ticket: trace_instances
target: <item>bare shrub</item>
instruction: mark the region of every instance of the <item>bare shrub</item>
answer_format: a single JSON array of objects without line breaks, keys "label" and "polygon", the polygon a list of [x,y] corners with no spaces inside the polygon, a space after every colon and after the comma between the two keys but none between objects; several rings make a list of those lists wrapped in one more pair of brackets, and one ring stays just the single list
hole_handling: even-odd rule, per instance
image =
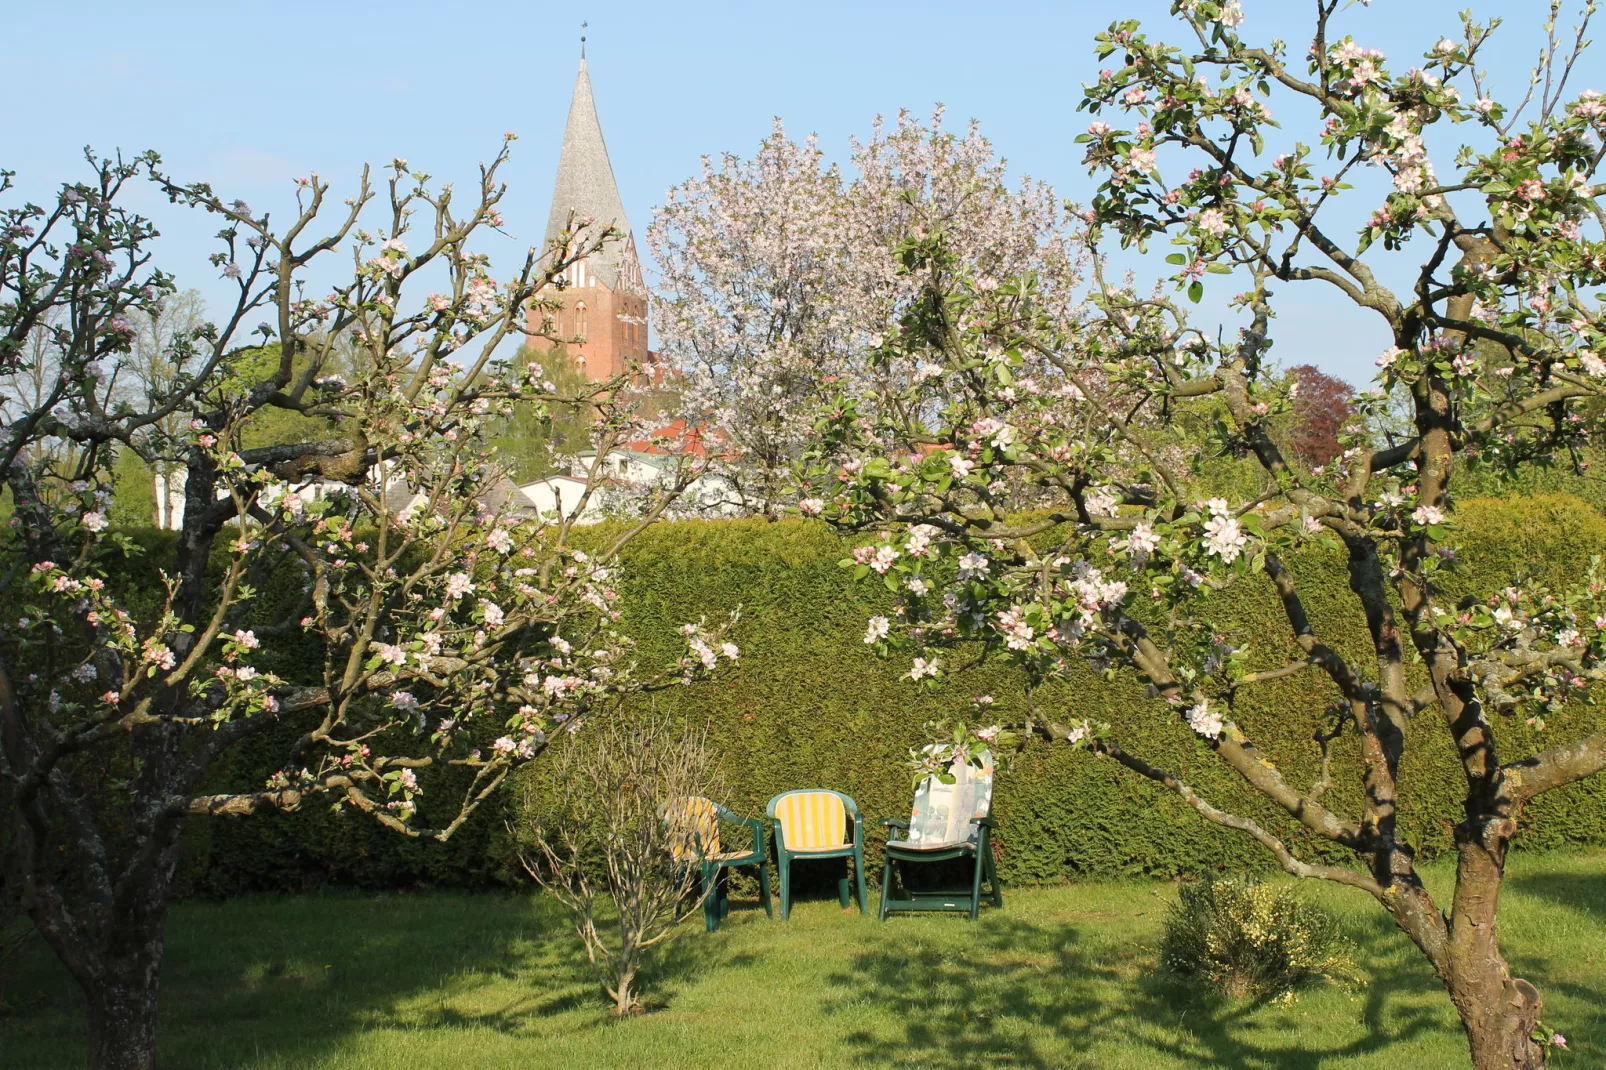
[{"label": "bare shrub", "polygon": [[[540,798],[533,783],[527,784],[513,835],[523,846],[519,856],[526,870],[567,909],[590,962],[618,1016],[642,1012],[636,981],[645,952],[674,938],[679,922],[700,906],[703,898],[695,831],[674,816],[685,811],[683,800],[710,794],[715,784],[706,728],[684,729],[655,714],[637,718],[611,717],[564,746],[556,798]],[[605,913],[604,900],[614,908],[612,922]]]}]

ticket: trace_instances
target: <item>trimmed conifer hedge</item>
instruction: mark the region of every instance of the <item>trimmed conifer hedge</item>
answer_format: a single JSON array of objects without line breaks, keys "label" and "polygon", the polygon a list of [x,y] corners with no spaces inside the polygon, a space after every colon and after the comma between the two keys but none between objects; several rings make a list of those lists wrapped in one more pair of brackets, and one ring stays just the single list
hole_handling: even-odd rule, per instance
[{"label": "trimmed conifer hedge", "polygon": [[[880,661],[862,641],[866,618],[885,609],[885,592],[873,583],[854,584],[839,563],[849,545],[818,523],[738,520],[660,524],[631,544],[620,576],[626,629],[639,640],[639,662],[649,667],[673,650],[680,623],[742,609],[733,638],[743,647],[740,665],[707,682],[659,693],[644,701],[710,727],[734,810],[759,815],[771,794],[805,785],[835,788],[856,798],[875,844],[879,817],[906,816],[912,788],[906,755],[928,737],[927,723],[963,716],[971,696],[990,692],[1006,715],[1024,702],[1017,677],[1002,663],[971,664],[956,651],[944,686],[925,691],[904,680],[905,661]],[[1037,743],[999,774],[994,798],[1000,871],[1006,882],[1051,882],[1079,875],[1158,875],[1267,868],[1270,856],[1248,839],[1207,824],[1172,795],[1084,752]],[[300,814],[198,821],[187,833],[183,886],[201,895],[319,883],[481,885],[509,879],[516,870],[498,807],[487,807],[447,845],[407,841],[357,814],[316,807]],[[1126,747],[1182,775],[1207,799],[1278,829],[1311,858],[1329,853],[1243,786],[1174,715],[1119,673],[1111,683],[1080,666],[1071,682],[1046,688],[1037,701],[1058,717],[1108,720]],[[1593,555],[1606,552],[1606,519],[1574,497],[1463,501],[1455,518],[1466,548],[1458,563],[1468,587],[1486,591],[1527,572],[1561,582],[1581,576]],[[1311,671],[1244,691],[1231,714],[1297,785],[1315,779],[1319,757],[1313,736],[1334,693]],[[1435,710],[1419,717],[1401,777],[1404,831],[1423,858],[1447,851],[1459,812],[1459,772]],[[1542,796],[1526,810],[1520,844],[1531,848],[1606,842],[1606,777]],[[1251,645],[1251,669],[1280,664],[1292,647],[1286,625],[1264,585],[1250,582],[1213,595],[1213,620]],[[1357,657],[1368,647],[1338,558],[1313,551],[1289,562],[1317,625]],[[1501,725],[1506,760],[1591,729],[1603,717],[1594,705],[1576,704],[1540,734],[1519,719]],[[243,746],[219,773],[217,787],[253,787],[281,764],[295,734],[288,730]],[[1337,744],[1329,802],[1343,812],[1359,812],[1355,742]],[[450,804],[442,772],[425,780],[425,803]],[[286,644],[279,653],[284,673],[315,652]],[[538,761],[527,772],[539,782],[552,764]]]}]

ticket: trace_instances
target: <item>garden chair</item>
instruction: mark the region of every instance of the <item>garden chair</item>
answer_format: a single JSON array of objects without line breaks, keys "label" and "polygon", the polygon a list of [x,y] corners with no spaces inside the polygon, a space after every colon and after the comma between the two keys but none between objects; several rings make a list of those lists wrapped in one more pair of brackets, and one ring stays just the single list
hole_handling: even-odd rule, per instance
[{"label": "garden chair", "polygon": [[[708,798],[690,797],[678,801],[671,811],[670,818],[679,832],[672,849],[675,858],[689,865],[699,865],[706,930],[710,932],[716,931],[720,921],[730,912],[727,884],[719,879],[725,868],[740,866],[757,866],[760,897],[767,915],[773,919],[768,877],[768,862],[765,850],[763,822],[756,818],[743,818]],[[751,847],[728,851],[721,842],[718,825],[723,821],[751,830]]]},{"label": "garden chair", "polygon": [[[967,911],[971,921],[977,918],[984,879],[991,886],[990,898],[995,908],[1003,905],[992,854],[990,808],[994,767],[991,752],[983,751],[977,755],[982,764],[978,767],[960,759],[950,768],[955,783],[945,785],[936,774],[927,776],[916,790],[910,821],[885,820],[881,823],[888,831],[878,919],[884,921],[891,910]],[[962,858],[974,860],[968,896],[962,890],[914,891],[905,886],[904,899],[893,899],[894,862],[905,864],[938,862]],[[891,839],[891,829],[905,830],[903,839]]]},{"label": "garden chair", "polygon": [[[860,913],[867,913],[864,875],[862,821],[854,800],[842,793],[826,789],[810,788],[786,792],[769,799],[767,814],[775,823],[775,839],[780,886],[782,921],[788,920],[791,901],[791,864],[794,859],[852,858]],[[839,897],[844,910],[850,907],[848,878],[844,876],[839,882]]]}]

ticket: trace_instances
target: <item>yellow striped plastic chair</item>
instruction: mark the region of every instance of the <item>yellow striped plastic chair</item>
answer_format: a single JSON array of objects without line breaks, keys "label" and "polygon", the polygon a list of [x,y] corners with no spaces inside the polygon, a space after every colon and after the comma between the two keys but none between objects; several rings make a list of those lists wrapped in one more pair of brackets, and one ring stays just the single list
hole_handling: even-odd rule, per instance
[{"label": "yellow striped plastic chair", "polygon": [[[767,813],[775,824],[774,834],[780,883],[781,920],[789,919],[791,896],[790,879],[792,859],[850,858],[853,864],[856,895],[861,913],[867,912],[863,855],[862,818],[853,799],[846,795],[829,789],[811,788],[791,791],[775,796],[767,804]],[[839,880],[839,897],[844,910],[850,907],[849,879],[845,876]]]},{"label": "yellow striped plastic chair", "polygon": [[[757,818],[743,818],[715,802],[704,797],[687,797],[673,801],[665,810],[672,831],[671,852],[677,862],[700,867],[704,896],[705,925],[709,933],[717,930],[719,922],[729,913],[728,887],[720,878],[722,871],[733,866],[757,866],[761,901],[767,915],[772,916],[763,825]],[[721,821],[743,827],[751,836],[751,845],[732,850],[722,845],[719,828]]]}]

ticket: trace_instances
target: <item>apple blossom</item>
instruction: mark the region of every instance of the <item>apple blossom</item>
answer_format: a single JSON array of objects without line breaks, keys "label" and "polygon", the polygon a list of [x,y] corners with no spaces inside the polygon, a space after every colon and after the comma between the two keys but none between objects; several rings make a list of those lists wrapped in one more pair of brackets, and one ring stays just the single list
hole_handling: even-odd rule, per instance
[{"label": "apple blossom", "polygon": [[[906,547],[915,524],[938,529],[928,546],[952,571],[906,557],[852,570],[894,594],[878,648],[923,658],[969,643],[1019,668],[1028,687],[1065,677],[1073,661],[1143,684],[1163,715],[1210,742],[1207,759],[1266,800],[1255,816],[1228,813],[1186,779],[1101,729],[1028,716],[1025,727],[1109,757],[1209,820],[1266,847],[1287,872],[1362,888],[1425,955],[1454,998],[1477,1064],[1538,1068],[1536,988],[1515,978],[1498,944],[1496,910],[1507,851],[1530,800],[1606,770],[1606,729],[1579,728],[1555,743],[1503,739],[1513,712],[1534,727],[1606,675],[1606,579],[1599,568],[1562,591],[1526,583],[1482,602],[1446,578],[1457,560],[1453,489],[1468,466],[1512,476],[1535,464],[1573,464],[1606,428],[1606,313],[1598,306],[1603,252],[1599,139],[1606,98],[1566,88],[1585,34],[1549,37],[1521,124],[1491,98],[1475,57],[1492,28],[1467,20],[1453,47],[1433,46],[1431,68],[1396,72],[1383,54],[1337,31],[1338,4],[1317,5],[1311,55],[1240,40],[1241,5],[1203,0],[1172,5],[1189,45],[1169,46],[1126,17],[1097,39],[1107,70],[1083,92],[1094,123],[1077,139],[1099,184],[1081,213],[1094,249],[1090,304],[1073,316],[1036,315],[1033,277],[975,268],[936,228],[909,231],[900,254],[922,296],[891,295],[871,316],[885,335],[870,366],[887,377],[872,394],[842,390],[820,401],[799,493],[830,493],[829,523]],[[1287,452],[1277,421],[1286,400],[1270,347],[1286,335],[1277,316],[1321,289],[1388,338],[1375,389],[1358,398],[1338,456],[1314,466]],[[1449,737],[1465,789],[1455,886],[1444,901],[1425,887],[1398,814],[1413,804],[1414,780],[1398,775],[1433,731]],[[1254,686],[1312,673],[1334,705],[1279,714],[1310,719],[1324,772],[1313,788],[1284,772],[1306,756],[1267,753],[1228,713]],[[1215,592],[1234,585],[1260,590],[1287,620],[1269,649],[1213,610]],[[1116,244],[1140,250],[1171,244],[1169,276],[1158,288],[1105,273]],[[1240,324],[1192,323],[1188,310],[1225,274]],[[1316,543],[1348,567],[1348,587],[1312,597],[1308,561]],[[1355,736],[1349,796],[1329,792],[1328,741]],[[1269,130],[1268,94],[1315,115],[1310,132]],[[1216,478],[1205,457],[1245,458],[1255,489]],[[1177,160],[1175,181],[1134,161],[1135,150]],[[902,370],[937,364],[942,394]]]},{"label": "apple blossom", "polygon": [[[575,220],[563,246],[504,263],[494,277],[483,244],[503,193],[504,151],[480,167],[476,190],[452,200],[423,175],[403,174],[382,190],[364,177],[335,199],[324,179],[309,176],[283,228],[199,184],[168,177],[155,154],[90,162],[93,182],[67,184],[48,210],[10,199],[12,175],[0,170],[0,383],[13,383],[34,339],[49,357],[29,368],[39,391],[0,390],[0,468],[17,534],[0,548],[0,587],[30,610],[27,625],[0,630],[0,747],[10,803],[41,818],[5,842],[38,900],[37,918],[90,1001],[92,1050],[154,1051],[155,994],[180,827],[185,817],[297,810],[321,797],[407,837],[444,840],[460,829],[518,766],[540,758],[549,731],[603,716],[641,690],[699,679],[718,663],[700,650],[735,659],[725,620],[694,624],[682,649],[655,665],[637,657],[622,620],[616,556],[627,541],[590,556],[569,545],[574,516],[538,521],[500,497],[488,421],[506,405],[573,405],[588,413],[587,431],[604,454],[641,431],[622,378],[589,385],[576,396],[528,381],[509,358],[564,271],[618,235]],[[149,181],[156,195],[141,200],[228,217],[210,267],[234,282],[224,308],[164,337],[162,374],[137,374],[138,347],[174,292],[151,222],[126,209],[131,184]],[[108,512],[115,465],[141,462],[186,496],[176,541],[144,551],[155,560],[134,570]],[[295,761],[257,786],[218,792],[217,763],[236,746],[279,728],[296,741]],[[278,634],[319,648],[321,667],[279,676]],[[280,576],[305,585],[276,621],[258,591]],[[427,260],[438,295],[415,291],[412,267]],[[103,774],[117,767],[140,770],[111,791]],[[668,493],[639,518],[649,524],[674,502]],[[33,250],[17,243],[17,227],[38,227]],[[313,278],[333,286],[323,300],[305,296]],[[375,239],[362,224],[378,215],[388,231]],[[154,600],[134,573],[159,577]],[[452,711],[431,726],[425,707]],[[512,750],[485,744],[506,732]]]}]

